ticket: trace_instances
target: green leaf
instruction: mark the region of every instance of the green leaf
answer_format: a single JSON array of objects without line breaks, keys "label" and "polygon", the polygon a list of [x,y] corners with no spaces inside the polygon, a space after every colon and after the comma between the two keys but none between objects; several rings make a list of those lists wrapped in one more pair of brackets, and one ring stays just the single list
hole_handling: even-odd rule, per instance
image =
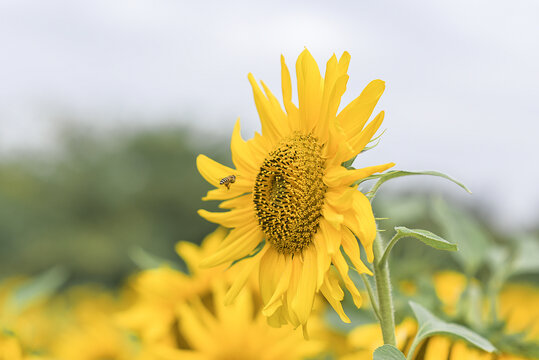
[{"label": "green leaf", "polygon": [[[378,180],[366,196],[370,199],[374,198],[378,190],[383,183],[389,180],[400,177],[414,175],[427,175],[441,177],[451,181],[459,186],[465,190],[469,193],[472,193],[465,185],[449,176],[440,172],[432,171],[423,171],[415,172],[398,170],[389,171],[378,175],[377,174]],[[359,180],[358,184],[365,180],[372,179],[372,177],[368,177],[370,178]]]},{"label": "green leaf", "polygon": [[342,166],[348,169],[353,169],[352,165],[353,163],[357,157],[357,155],[352,158],[346,161],[341,164]]},{"label": "green leaf", "polygon": [[528,274],[526,273],[534,274],[539,273],[539,261],[536,260],[539,258],[539,239],[531,235],[526,236],[522,236],[517,239],[517,248],[512,271],[511,275]]},{"label": "green leaf", "polygon": [[427,215],[428,207],[428,203],[423,196],[399,196],[398,198],[392,197],[380,197],[377,201],[377,205],[378,213],[383,214],[389,218],[391,223],[395,225],[409,223],[416,223],[418,219],[425,218]]},{"label": "green leaf", "polygon": [[68,277],[68,273],[64,268],[57,266],[28,281],[17,288],[6,303],[6,305],[11,311],[20,312],[27,308],[52,295],[60,286],[64,284]]},{"label": "green leaf", "polygon": [[497,350],[489,341],[480,335],[465,327],[457,324],[445,322],[434,315],[422,306],[412,301],[408,301],[412,309],[418,322],[418,331],[414,340],[414,343],[418,344],[427,337],[438,334],[451,334],[469,342],[487,352],[493,352]]},{"label": "green leaf", "polygon": [[457,244],[460,251],[453,255],[460,264],[467,275],[473,276],[485,261],[487,256],[485,249],[489,248],[491,242],[489,236],[483,228],[470,214],[463,212],[451,207],[443,200],[443,199],[439,198],[433,201],[433,212],[434,220],[441,226],[444,237],[453,243]]},{"label": "green leaf", "polygon": [[459,250],[458,249],[457,245],[446,240],[426,230],[416,229],[409,229],[405,227],[400,226],[395,228],[396,233],[397,231],[397,236],[402,237],[413,237],[421,241],[425,244],[439,250],[455,251]]},{"label": "green leaf", "polygon": [[405,360],[405,358],[404,354],[395,347],[392,345],[386,344],[380,347],[379,347],[374,351],[373,356],[373,360]]},{"label": "green leaf", "polygon": [[[384,129],[378,136],[370,140],[368,146],[367,146],[360,152],[363,153],[376,147],[379,143],[381,138],[386,131],[388,129]],[[369,145],[372,144],[374,145]]]},{"label": "green leaf", "polygon": [[229,268],[233,266],[239,262],[245,259],[250,258],[254,256],[260,252],[264,246],[266,242],[265,238],[263,241],[259,243],[255,249],[249,254],[243,257],[232,262]]}]

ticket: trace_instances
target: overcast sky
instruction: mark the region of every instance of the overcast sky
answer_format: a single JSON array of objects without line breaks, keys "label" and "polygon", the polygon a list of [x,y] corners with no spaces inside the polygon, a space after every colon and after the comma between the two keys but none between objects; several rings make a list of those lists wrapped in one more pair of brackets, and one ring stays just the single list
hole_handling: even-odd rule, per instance
[{"label": "overcast sky", "polygon": [[167,122],[197,121],[195,125],[220,133],[229,133],[237,117],[242,117],[244,138],[250,138],[259,125],[247,77],[248,72],[265,81],[276,95],[280,92],[280,54],[284,54],[292,71],[298,53],[306,47],[313,53],[321,68],[334,52],[339,56],[346,50],[352,55],[347,93],[342,103],[350,102],[370,80],[380,78],[386,81],[386,90],[377,110],[386,110],[385,133],[380,146],[362,159],[358,166],[394,161],[400,169],[416,170],[429,169],[445,172],[468,184],[475,194],[469,197],[439,179],[416,179],[396,180],[394,187],[440,185],[457,197],[488,205],[500,227],[514,228],[539,222],[539,174],[537,141],[539,132],[539,1],[454,0],[450,1],[338,1],[272,2],[236,1],[95,0],[89,1],[57,0],[40,1],[0,0],[0,154],[22,148],[48,146],[53,142],[55,119],[60,115],[102,128],[119,128],[127,125],[146,126]]}]

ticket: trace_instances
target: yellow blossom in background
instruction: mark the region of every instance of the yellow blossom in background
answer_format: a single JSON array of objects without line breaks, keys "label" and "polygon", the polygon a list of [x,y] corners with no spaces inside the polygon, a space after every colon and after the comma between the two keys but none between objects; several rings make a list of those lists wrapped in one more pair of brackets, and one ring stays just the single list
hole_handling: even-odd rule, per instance
[{"label": "yellow blossom in background", "polygon": [[32,296],[26,287],[32,282],[32,278],[18,277],[13,277],[5,280],[0,283],[0,332],[4,332],[5,339],[11,344],[17,343],[26,359],[26,354],[34,352],[40,352],[49,347],[55,336],[54,332],[50,329],[56,329],[54,318],[50,312],[50,299],[40,296]]},{"label": "yellow blossom in background", "polygon": [[129,286],[134,290],[136,299],[133,305],[125,311],[118,314],[116,318],[121,325],[136,332],[142,338],[145,343],[158,343],[171,344],[175,343],[173,328],[176,324],[177,320],[176,308],[178,304],[191,299],[202,297],[210,292],[212,281],[227,281],[227,276],[232,276],[234,271],[225,273],[226,266],[210,269],[201,269],[199,265],[202,259],[215,251],[222,240],[229,231],[221,227],[206,237],[200,247],[194,244],[186,242],[179,242],[176,247],[177,253],[185,262],[188,268],[189,274],[164,266],[159,268],[147,270],[141,272],[132,277]]},{"label": "yellow blossom in background", "polygon": [[[532,286],[520,284],[509,284],[503,288],[498,297],[498,317],[505,323],[504,332],[510,334],[525,333],[525,341],[539,343],[539,309],[537,305],[539,301],[539,289]],[[521,360],[533,358],[523,357],[502,351],[500,354],[492,354],[472,347],[464,341],[451,339],[444,336],[434,336],[425,343],[425,360],[447,359],[452,360],[462,359],[493,360]],[[444,305],[443,309],[450,315],[455,315],[462,295],[468,285],[477,283],[476,279],[468,280],[465,275],[454,271],[446,271],[435,274],[433,277],[436,294]],[[481,315],[483,321],[487,322],[493,319],[488,318],[488,311],[483,311]],[[483,310],[487,310],[486,305]]]},{"label": "yellow blossom in background", "polygon": [[87,286],[73,288],[63,295],[60,304],[61,310],[56,313],[57,318],[55,329],[55,340],[50,349],[53,358],[69,360],[98,360],[107,359],[124,360],[138,359],[139,348],[135,339],[127,332],[116,325],[113,320],[113,316],[125,306],[124,300],[97,287]]},{"label": "yellow blossom in background", "polygon": [[[455,340],[442,336],[436,336],[429,338],[425,345],[425,352],[421,360],[459,360],[463,359],[468,360],[533,360],[534,358],[525,357],[504,353],[501,354],[489,353],[473,347],[461,340]],[[420,359],[417,356],[416,359]]]},{"label": "yellow blossom in background", "polygon": [[168,360],[217,360],[226,359],[249,360],[288,360],[303,359],[314,356],[320,353],[324,346],[322,342],[314,339],[309,341],[305,340],[302,335],[289,328],[275,328],[268,326],[265,318],[259,311],[260,299],[248,288],[240,293],[232,304],[224,306],[225,288],[224,284],[215,282],[211,294],[211,300],[193,299],[179,305],[177,309],[178,316],[177,343],[176,348],[169,348],[161,347],[156,352],[159,359]]},{"label": "yellow blossom in background", "polygon": [[461,341],[453,342],[450,338],[439,336],[434,336],[428,340],[425,351],[424,360],[458,360],[462,359],[471,360],[492,360],[496,358],[495,354],[485,352],[468,346],[465,342]]},{"label": "yellow blossom in background", "polygon": [[[340,360],[371,360],[373,355],[374,350],[384,344],[380,327],[378,323],[372,323],[370,324],[361,325],[355,328],[348,334],[347,347],[349,349],[349,353],[338,358]],[[405,352],[408,348],[417,330],[417,325],[413,319],[405,319],[401,324],[397,325],[395,331],[397,346],[401,351]]]},{"label": "yellow blossom in background", "polygon": [[465,275],[454,271],[443,271],[435,274],[433,278],[436,294],[443,304],[444,306],[444,311],[453,316],[456,312],[458,302],[463,292],[466,288],[468,280]]},{"label": "yellow blossom in background", "polygon": [[[140,335],[141,345],[149,359],[163,360],[172,359],[254,359],[302,359],[308,356],[315,356],[328,347],[325,337],[327,332],[321,319],[315,319],[312,340],[307,341],[290,327],[274,328],[268,325],[266,319],[261,313],[262,300],[255,284],[245,287],[231,304],[224,305],[225,290],[236,274],[236,268],[224,266],[208,269],[200,269],[198,265],[201,259],[208,256],[208,251],[215,251],[215,245],[221,242],[228,232],[225,228],[219,228],[202,242],[200,247],[194,244],[179,243],[177,247],[178,252],[188,265],[190,274],[186,274],[167,268],[144,271],[134,277],[135,299],[129,309],[120,313],[116,318],[119,324],[133,330]],[[324,308],[322,304],[318,304],[320,310]]]},{"label": "yellow blossom in background", "polygon": [[[239,273],[226,298],[227,304],[232,301],[252,273],[258,274],[264,306],[263,313],[275,327],[289,322],[296,327],[307,323],[316,293],[321,292],[345,322],[350,322],[340,303],[344,294],[338,279],[342,278],[357,307],[361,305],[360,294],[348,274],[349,268],[343,253],[348,256],[358,272],[371,274],[370,270],[361,261],[357,237],[365,248],[368,261],[373,261],[372,245],[376,234],[376,225],[369,200],[353,186],[354,182],[392,167],[393,163],[354,170],[349,170],[341,165],[361,152],[370,141],[382,123],[384,112],[379,113],[368,125],[368,120],[384,90],[384,81],[378,80],[372,81],[355,100],[338,113],[341,98],[346,88],[350,55],[345,52],[339,60],[334,56],[327,62],[325,76],[321,76],[318,66],[309,52],[305,49],[297,59],[296,68],[299,107],[292,102],[292,85],[288,69],[282,57],[282,86],[284,109],[263,82],[264,93],[250,73],[249,77],[262,127],[262,133],[247,141],[242,140],[238,121],[233,131],[231,143],[232,158],[235,168],[224,166],[203,155],[197,157],[197,167],[202,176],[217,188],[208,192],[204,200],[223,200],[220,207],[231,211],[214,213],[200,209],[199,214],[208,220],[232,229],[217,251],[201,264],[209,267],[229,263],[252,254],[256,248],[263,245],[260,251],[238,263]],[[337,272],[329,271],[332,263]]]},{"label": "yellow blossom in background", "polygon": [[23,360],[23,353],[22,348],[18,340],[13,333],[10,333],[6,330],[0,329],[0,360]]},{"label": "yellow blossom in background", "polygon": [[[506,330],[511,333],[525,332],[529,340],[539,341],[539,308],[537,305],[539,302],[539,289],[530,285],[518,284],[509,284],[504,287],[498,296],[498,317],[506,322]],[[469,282],[465,275],[454,271],[445,271],[435,274],[433,278],[435,290],[438,297],[444,306],[444,311],[451,315],[455,315],[458,304],[461,296]],[[476,284],[478,280],[472,279],[471,284]],[[487,314],[487,310],[482,313]]]},{"label": "yellow blossom in background", "polygon": [[506,321],[506,329],[508,333],[526,332],[526,340],[539,342],[539,288],[521,284],[510,284],[503,289],[499,297],[499,309],[500,317]]}]

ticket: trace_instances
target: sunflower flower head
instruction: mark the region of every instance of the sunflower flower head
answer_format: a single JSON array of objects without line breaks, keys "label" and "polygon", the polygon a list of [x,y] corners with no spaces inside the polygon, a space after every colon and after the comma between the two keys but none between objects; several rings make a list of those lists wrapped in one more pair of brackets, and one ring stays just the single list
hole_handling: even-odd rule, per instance
[{"label": "sunflower flower head", "polygon": [[371,274],[370,270],[361,260],[358,238],[364,248],[369,262],[373,260],[372,244],[376,235],[376,226],[370,202],[353,184],[359,180],[390,168],[393,163],[350,170],[341,164],[357,156],[370,141],[382,123],[384,112],[379,113],[368,125],[368,120],[384,90],[384,81],[373,80],[355,100],[339,112],[340,100],[345,91],[348,78],[347,72],[350,56],[345,52],[339,60],[334,55],[328,60],[324,78],[309,51],[303,50],[296,63],[298,106],[292,102],[292,84],[289,71],[281,56],[283,107],[262,81],[262,89],[250,73],[249,77],[263,132],[246,141],[241,138],[239,120],[234,127],[231,143],[232,158],[235,168],[224,166],[203,155],[197,157],[197,167],[202,176],[216,188],[208,192],[204,200],[222,200],[220,207],[231,211],[214,213],[199,209],[200,215],[210,221],[231,229],[216,252],[202,261],[201,266],[211,267],[240,260],[234,265],[239,269],[225,300],[230,304],[253,272],[258,274],[263,304],[263,313],[274,327],[289,323],[295,326],[305,325],[312,310],[315,294],[321,292],[345,322],[350,322],[340,303],[344,295],[341,283],[350,291],[357,307],[361,305],[361,295],[348,275],[349,267],[344,255],[346,254],[357,271]]}]

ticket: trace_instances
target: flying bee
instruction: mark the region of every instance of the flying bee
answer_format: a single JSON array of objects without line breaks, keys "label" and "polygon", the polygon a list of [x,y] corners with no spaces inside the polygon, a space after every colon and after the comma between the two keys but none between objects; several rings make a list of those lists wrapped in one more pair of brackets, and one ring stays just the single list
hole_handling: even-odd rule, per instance
[{"label": "flying bee", "polygon": [[227,189],[230,189],[230,185],[236,181],[236,176],[234,175],[230,175],[220,179],[219,183],[220,185],[224,185]]}]

